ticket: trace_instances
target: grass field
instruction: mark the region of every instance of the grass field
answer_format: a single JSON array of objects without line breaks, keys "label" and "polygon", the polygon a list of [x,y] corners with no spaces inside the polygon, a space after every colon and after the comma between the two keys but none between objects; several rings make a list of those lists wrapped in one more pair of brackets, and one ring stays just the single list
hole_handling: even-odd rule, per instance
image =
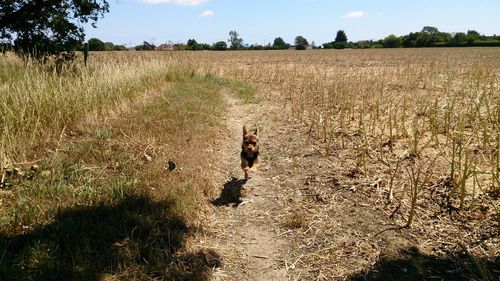
[{"label": "grass field", "polygon": [[[494,226],[500,232],[500,51],[497,47],[438,49],[215,52],[137,52],[93,53],[88,67],[75,64],[59,73],[7,53],[0,58],[0,158],[2,181],[0,192],[0,280],[39,280],[52,276],[52,280],[154,279],[156,275],[167,279],[208,279],[213,253],[184,251],[183,246],[187,238],[202,231],[204,223],[197,218],[207,201],[218,189],[211,184],[212,171],[200,167],[199,150],[222,129],[218,120],[224,113],[225,104],[220,94],[222,89],[229,89],[248,102],[264,101],[282,107],[289,122],[299,123],[310,136],[322,144],[322,157],[334,159],[340,150],[352,151],[354,165],[349,173],[352,177],[379,178],[377,185],[386,190],[386,204],[399,203],[405,215],[396,219],[403,226],[411,226],[417,219],[414,213],[425,213],[426,202],[439,195],[431,193],[438,185],[443,205],[454,211],[474,211],[481,207],[494,214],[481,223]],[[168,172],[168,161],[174,161],[178,169]],[[498,249],[487,254],[487,258],[498,254]]]}]

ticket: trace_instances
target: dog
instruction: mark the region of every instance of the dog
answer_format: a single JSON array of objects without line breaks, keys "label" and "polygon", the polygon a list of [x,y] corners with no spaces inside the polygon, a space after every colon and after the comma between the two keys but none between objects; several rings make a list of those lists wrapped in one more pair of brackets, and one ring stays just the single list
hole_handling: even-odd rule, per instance
[{"label": "dog", "polygon": [[240,154],[241,160],[241,168],[243,169],[245,176],[245,181],[249,180],[249,175],[250,171],[255,171],[260,164],[259,153],[259,129],[257,128],[253,133],[248,131],[248,130],[245,124],[243,127],[243,133],[242,150]]}]

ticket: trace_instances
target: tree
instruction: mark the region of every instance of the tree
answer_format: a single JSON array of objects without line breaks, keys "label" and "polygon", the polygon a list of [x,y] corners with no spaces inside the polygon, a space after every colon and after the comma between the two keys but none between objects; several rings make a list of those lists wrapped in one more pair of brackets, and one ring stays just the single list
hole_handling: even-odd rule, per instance
[{"label": "tree", "polygon": [[212,46],[209,44],[205,43],[201,43],[200,45],[199,43],[199,48],[203,50],[212,50]]},{"label": "tree", "polygon": [[324,49],[330,49],[334,47],[335,42],[331,41],[333,42],[329,42],[322,44],[322,45]]},{"label": "tree", "polygon": [[468,30],[467,33],[467,35],[474,35],[479,37],[481,36],[480,33],[475,30]]},{"label": "tree", "polygon": [[338,30],[337,33],[335,40],[335,43],[347,43],[348,40],[346,35],[344,31],[342,30]]},{"label": "tree", "polygon": [[263,46],[259,44],[253,44],[248,48],[251,50],[264,50],[264,46]]},{"label": "tree", "polygon": [[96,38],[92,38],[88,40],[89,47],[89,51],[104,51],[105,49],[105,43],[102,41]]},{"label": "tree", "polygon": [[299,50],[303,50],[307,48],[305,47],[309,45],[307,39],[302,36],[297,36],[294,41],[296,49]]},{"label": "tree", "polygon": [[144,41],[142,45],[135,46],[135,50],[138,51],[151,51],[155,50],[156,46],[153,44],[148,43],[150,42]]},{"label": "tree", "polygon": [[172,45],[172,49],[175,51],[181,51],[186,50],[188,49],[187,45],[186,45],[183,43],[176,43]]},{"label": "tree", "polygon": [[452,39],[451,34],[447,32],[439,32],[435,35],[436,38],[436,42],[450,42]]},{"label": "tree", "polygon": [[439,34],[439,32],[438,28],[430,26],[425,26],[423,27],[421,32],[424,32],[432,35],[436,35],[438,32]]},{"label": "tree", "polygon": [[113,50],[114,51],[127,51],[127,48],[123,45],[114,45]]},{"label": "tree", "polygon": [[466,36],[466,41],[469,43],[473,43],[481,39],[481,35],[477,31],[473,30],[468,30]]},{"label": "tree", "polygon": [[0,39],[7,39],[10,43],[13,39],[16,51],[21,54],[30,55],[37,58],[43,58],[50,55],[56,55],[65,52],[71,53],[79,48],[84,40],[84,30],[81,24],[90,22],[94,28],[97,20],[109,11],[109,7],[108,0],[53,0],[37,1],[15,0],[2,0],[0,7]]},{"label": "tree", "polygon": [[114,44],[111,42],[104,42],[104,50],[107,51],[112,51],[114,48]]},{"label": "tree", "polygon": [[453,36],[452,41],[455,43],[463,43],[467,41],[467,36],[466,34],[462,32],[459,32],[457,33]]},{"label": "tree", "polygon": [[333,48],[338,49],[344,49],[348,47],[349,46],[347,42],[333,42]]},{"label": "tree", "polygon": [[401,42],[402,40],[402,46],[407,48],[416,47],[416,43],[417,37],[416,33],[415,33],[412,32],[407,35],[403,36]]},{"label": "tree", "polygon": [[425,47],[430,46],[432,42],[432,38],[430,33],[426,32],[419,32],[417,33],[416,46],[419,47]]},{"label": "tree", "polygon": [[230,31],[229,33],[230,37],[231,38],[227,41],[231,43],[231,44],[230,48],[234,50],[235,50],[242,47],[243,39],[239,38],[239,34],[235,31]]},{"label": "tree", "polygon": [[227,45],[226,42],[222,41],[221,41],[214,43],[213,49],[215,50],[222,51],[226,50],[227,49]]},{"label": "tree", "polygon": [[278,37],[274,39],[274,42],[272,47],[275,49],[288,49],[289,45],[282,39],[284,38]]},{"label": "tree", "polygon": [[155,45],[150,43],[146,41],[144,41],[143,44],[143,50],[148,51],[152,51],[156,49],[156,46]]},{"label": "tree", "polygon": [[386,48],[397,48],[401,46],[401,39],[396,36],[397,35],[392,34],[388,36],[383,40],[383,46]]},{"label": "tree", "polygon": [[190,49],[194,51],[199,48],[198,45],[199,45],[195,39],[190,39],[187,41],[187,45],[189,48]]}]

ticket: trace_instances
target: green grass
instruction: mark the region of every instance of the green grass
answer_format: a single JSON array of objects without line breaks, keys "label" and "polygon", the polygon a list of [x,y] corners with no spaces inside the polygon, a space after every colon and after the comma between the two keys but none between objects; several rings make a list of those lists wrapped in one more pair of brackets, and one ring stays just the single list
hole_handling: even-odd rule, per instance
[{"label": "green grass", "polygon": [[257,103],[260,101],[256,95],[256,89],[252,86],[244,82],[217,77],[211,75],[207,75],[206,78],[220,86],[225,87],[231,89],[236,96],[240,99],[248,103]]}]

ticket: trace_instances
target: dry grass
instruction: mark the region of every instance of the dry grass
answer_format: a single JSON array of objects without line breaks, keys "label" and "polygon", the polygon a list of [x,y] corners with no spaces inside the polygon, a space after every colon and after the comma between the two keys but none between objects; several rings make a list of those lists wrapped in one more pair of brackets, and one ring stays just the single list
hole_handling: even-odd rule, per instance
[{"label": "dry grass", "polygon": [[500,192],[499,174],[500,84],[500,57],[497,48],[488,49],[367,50],[292,52],[269,52],[238,54],[211,54],[207,57],[211,63],[200,64],[205,72],[245,81],[257,85],[267,93],[267,97],[290,109],[292,116],[301,122],[314,136],[323,141],[328,153],[337,148],[358,150],[357,167],[362,174],[367,175],[371,172],[366,163],[374,159],[393,170],[400,158],[413,159],[430,159],[434,166],[433,176],[449,177],[453,187],[449,191],[450,205],[463,208],[466,199],[485,192]]},{"label": "dry grass", "polygon": [[[37,66],[25,66],[14,58],[9,58],[11,65],[0,67],[5,73],[20,71],[19,77],[13,77],[2,86],[11,94],[3,102],[2,113],[11,114],[3,126],[3,165],[2,188],[0,192],[0,280],[98,280],[103,279],[152,280],[156,278],[205,280],[214,265],[220,266],[220,258],[207,248],[188,252],[185,247],[186,239],[203,229],[203,223],[198,216],[206,197],[215,192],[211,181],[212,171],[204,166],[216,156],[206,152],[211,149],[210,141],[218,133],[219,117],[224,112],[219,91],[232,83],[209,77],[194,77],[189,68],[177,69],[177,64],[163,56],[149,57],[147,53],[137,57],[126,57],[116,54],[109,57],[98,57],[95,68],[88,69],[92,74],[66,72],[63,76],[47,72]],[[23,107],[23,93],[32,103]],[[17,119],[25,123],[10,122],[12,118]],[[26,90],[22,90],[23,85],[32,85]],[[70,95],[63,93],[68,89],[72,91]]]},{"label": "dry grass", "polygon": [[[13,192],[2,192],[1,203],[2,245],[9,249],[0,254],[4,274],[15,272],[37,277],[38,272],[56,272],[54,268],[69,267],[71,274],[110,273],[109,278],[146,279],[156,275],[168,278],[190,272],[206,277],[207,260],[217,260],[213,252],[182,253],[183,237],[201,226],[194,215],[201,204],[195,200],[214,191],[203,182],[208,176],[191,153],[210,135],[192,124],[215,125],[217,120],[207,108],[205,91],[216,92],[222,87],[230,87],[247,97],[255,92],[244,84],[249,83],[263,93],[259,97],[280,105],[300,130],[318,142],[313,151],[295,155],[306,142],[293,144],[300,147],[282,153],[303,160],[313,154],[306,170],[303,162],[289,162],[282,172],[287,175],[309,172],[308,177],[283,182],[284,188],[296,187],[290,195],[294,206],[281,206],[288,214],[280,224],[293,230],[289,239],[296,239],[298,264],[308,272],[305,276],[326,280],[360,271],[359,278],[382,280],[385,275],[366,271],[373,267],[383,273],[387,266],[398,264],[380,251],[401,236],[416,241],[426,254],[400,244],[405,250],[398,262],[407,258],[425,262],[448,255],[442,266],[464,258],[475,279],[492,273],[486,269],[499,254],[500,208],[500,53],[497,48],[357,50],[240,52],[126,53],[94,56],[89,69],[74,67],[61,75],[11,57],[2,57],[0,64],[0,109],[2,114],[0,142],[1,164]],[[61,246],[49,235],[60,227],[74,227],[69,217],[84,217],[83,222],[94,221],[103,212],[112,216],[101,221],[119,229],[97,233],[108,238],[102,243],[89,232],[84,232],[82,241],[91,241],[89,249],[82,242],[69,252],[57,252],[78,261],[70,266],[46,250]],[[376,237],[361,239],[359,233],[376,234],[387,216],[395,226],[409,226],[410,232],[385,232]],[[164,89],[176,82],[175,91],[157,100],[148,98],[150,89]],[[124,250],[97,251],[113,241],[128,243]],[[165,161],[172,160],[183,170],[165,176]],[[105,257],[94,270],[90,268],[88,251]],[[353,204],[351,216],[340,215],[340,205]],[[200,93],[194,101],[174,93]],[[31,160],[40,160],[40,170],[30,171]],[[157,269],[166,262],[173,262],[166,272]],[[79,232],[70,232],[68,239],[79,240]],[[147,222],[137,228],[132,227],[138,218]],[[124,109],[110,115],[109,109],[118,106]],[[113,223],[118,217],[126,217],[126,222]],[[172,105],[185,98],[186,102],[178,107]],[[348,232],[342,240],[331,240]],[[469,258],[457,253],[465,249]],[[136,108],[129,104],[141,99]],[[333,195],[338,189],[347,192]],[[365,225],[366,217],[374,220]],[[354,261],[345,267],[345,260]],[[79,211],[66,213],[69,208]]]},{"label": "dry grass", "polygon": [[64,127],[71,127],[91,115],[107,115],[109,108],[114,108],[116,104],[135,99],[137,94],[163,86],[170,80],[175,80],[177,76],[185,76],[189,71],[189,67],[177,68],[178,63],[168,55],[151,57],[146,55],[128,56],[119,53],[113,54],[108,58],[98,54],[93,55],[88,67],[84,67],[78,62],[73,65],[68,65],[66,70],[60,74],[34,62],[21,60],[8,52],[0,61],[0,111],[2,115],[0,126],[0,164],[4,167],[9,164],[19,162],[31,161],[40,156],[40,151],[36,152],[31,151],[38,145],[46,146],[57,141]]}]

